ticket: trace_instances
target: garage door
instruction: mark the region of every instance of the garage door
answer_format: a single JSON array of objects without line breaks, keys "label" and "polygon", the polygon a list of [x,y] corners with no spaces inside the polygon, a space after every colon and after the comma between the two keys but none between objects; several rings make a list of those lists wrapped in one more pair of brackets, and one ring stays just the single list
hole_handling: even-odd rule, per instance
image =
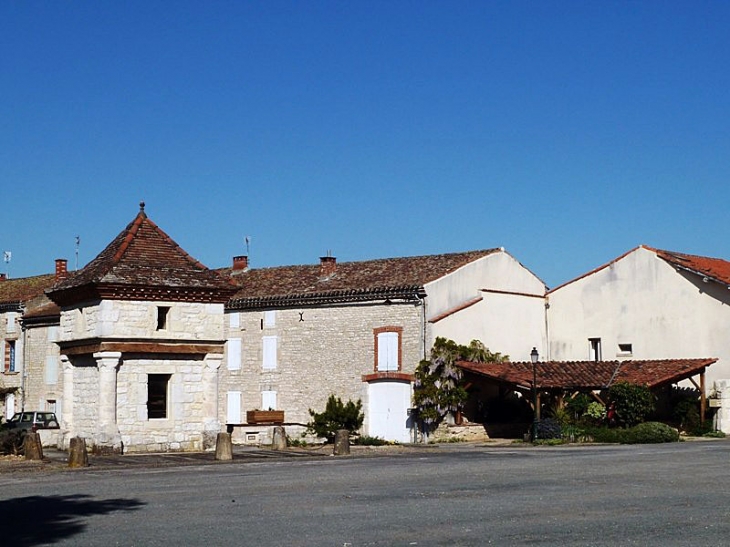
[{"label": "garage door", "polygon": [[369,435],[392,441],[403,442],[410,442],[410,432],[408,420],[408,410],[410,406],[411,388],[409,383],[399,382],[389,382],[374,382],[369,385],[368,409],[369,427]]}]

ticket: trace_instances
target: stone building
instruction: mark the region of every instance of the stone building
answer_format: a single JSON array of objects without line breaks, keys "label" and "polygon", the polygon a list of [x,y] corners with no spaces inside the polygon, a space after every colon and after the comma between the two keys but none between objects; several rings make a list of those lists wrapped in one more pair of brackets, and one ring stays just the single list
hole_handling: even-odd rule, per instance
[{"label": "stone building", "polygon": [[192,258],[147,217],[142,203],[139,214],[94,260],[47,291],[47,295],[60,309],[60,322],[56,342],[60,351],[63,398],[60,446],[65,448],[73,436],[83,436],[96,452],[123,451],[200,450],[211,445],[220,429],[217,406],[218,370],[224,351],[224,304],[235,291],[230,282]]},{"label": "stone building", "polygon": [[[322,257],[318,265],[249,269],[246,257],[236,257],[232,268],[224,271],[240,288],[227,306],[227,338],[225,364],[221,373],[219,401],[222,419],[234,433],[234,440],[260,442],[266,435],[267,427],[247,422],[248,410],[282,410],[289,434],[297,434],[310,419],[308,409],[323,410],[329,395],[363,402],[366,434],[404,443],[414,439],[414,431],[409,418],[414,370],[427,355],[436,336],[446,335],[466,344],[475,336],[498,351],[512,350],[529,352],[531,340],[542,340],[542,321],[523,321],[528,309],[541,317],[545,285],[501,248],[460,253],[339,263],[331,256]],[[486,306],[485,294],[502,299],[500,307]],[[490,331],[484,326],[498,323],[501,328]]]}]

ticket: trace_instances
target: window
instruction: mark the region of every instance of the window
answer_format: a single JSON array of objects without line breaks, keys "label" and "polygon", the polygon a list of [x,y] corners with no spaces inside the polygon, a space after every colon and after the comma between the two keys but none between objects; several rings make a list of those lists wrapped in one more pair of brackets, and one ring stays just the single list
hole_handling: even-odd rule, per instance
[{"label": "window", "polygon": [[240,313],[236,312],[234,312],[229,314],[229,327],[233,329],[237,329],[240,328]]},{"label": "window", "polygon": [[263,326],[269,328],[275,327],[276,323],[276,310],[268,310],[264,312],[263,322]]},{"label": "window", "polygon": [[262,402],[261,409],[265,411],[268,410],[277,410],[277,392],[270,390],[262,391]]},{"label": "window", "polygon": [[8,373],[12,373],[16,372],[16,340],[6,340],[4,346],[5,344],[4,353],[4,371]]},{"label": "window", "polygon": [[16,322],[17,312],[7,312],[6,317],[7,322],[6,325],[6,332],[11,333],[16,331]]},{"label": "window", "polygon": [[631,356],[633,352],[632,349],[632,344],[630,343],[620,343],[618,344],[619,350],[619,355],[624,356]]},{"label": "window", "polygon": [[168,318],[170,310],[170,306],[157,306],[157,330],[167,330],[168,326]]},{"label": "window", "polygon": [[241,366],[241,358],[242,340],[239,338],[230,338],[227,342],[227,370],[240,370]]},{"label": "window", "polygon": [[148,419],[164,419],[168,417],[168,388],[171,376],[170,374],[148,374],[148,399],[147,403]]},{"label": "window", "polygon": [[241,391],[227,391],[227,398],[226,421],[229,424],[238,424],[242,423],[241,402]]},{"label": "window", "polygon": [[277,336],[263,336],[263,368],[267,370],[272,370],[277,368]]},{"label": "window", "polygon": [[602,361],[601,352],[601,338],[589,338],[589,360],[594,361]]},{"label": "window", "polygon": [[57,401],[55,400],[47,400],[46,403],[46,408],[49,412],[56,413],[57,409]]},{"label": "window", "polygon": [[379,372],[396,371],[400,370],[401,358],[401,341],[402,327],[385,327],[383,328],[375,329],[375,370]]},{"label": "window", "polygon": [[54,355],[46,356],[45,381],[46,385],[53,385],[57,383],[58,375],[58,358]]}]

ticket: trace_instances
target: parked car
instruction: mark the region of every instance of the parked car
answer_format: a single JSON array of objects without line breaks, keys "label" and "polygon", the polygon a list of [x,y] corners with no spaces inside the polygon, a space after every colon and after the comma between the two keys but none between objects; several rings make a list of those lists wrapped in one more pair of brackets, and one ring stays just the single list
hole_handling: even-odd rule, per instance
[{"label": "parked car", "polygon": [[15,413],[12,418],[2,425],[2,430],[22,429],[20,430],[43,429],[59,429],[59,423],[56,417],[55,413],[43,411],[25,411],[23,412]]}]

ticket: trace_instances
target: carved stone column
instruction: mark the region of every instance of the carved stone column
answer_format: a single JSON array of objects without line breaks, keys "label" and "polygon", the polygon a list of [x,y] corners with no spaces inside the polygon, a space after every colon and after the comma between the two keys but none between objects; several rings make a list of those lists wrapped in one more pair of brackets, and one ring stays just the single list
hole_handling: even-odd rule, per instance
[{"label": "carved stone column", "polygon": [[62,370],[63,394],[62,403],[61,422],[60,448],[64,449],[68,447],[71,439],[75,436],[75,430],[73,417],[74,413],[74,366],[67,355],[61,354],[60,359]]},{"label": "carved stone column", "polygon": [[209,449],[215,447],[217,436],[220,431],[220,425],[218,413],[218,372],[223,359],[223,354],[211,354],[206,355],[202,376],[203,394],[203,449]]},{"label": "carved stone column", "polygon": [[99,372],[99,391],[97,405],[98,424],[96,428],[94,441],[96,450],[103,452],[121,453],[122,449],[121,436],[118,429],[116,416],[117,412],[117,369],[121,356],[121,352],[100,352],[94,354]]}]

